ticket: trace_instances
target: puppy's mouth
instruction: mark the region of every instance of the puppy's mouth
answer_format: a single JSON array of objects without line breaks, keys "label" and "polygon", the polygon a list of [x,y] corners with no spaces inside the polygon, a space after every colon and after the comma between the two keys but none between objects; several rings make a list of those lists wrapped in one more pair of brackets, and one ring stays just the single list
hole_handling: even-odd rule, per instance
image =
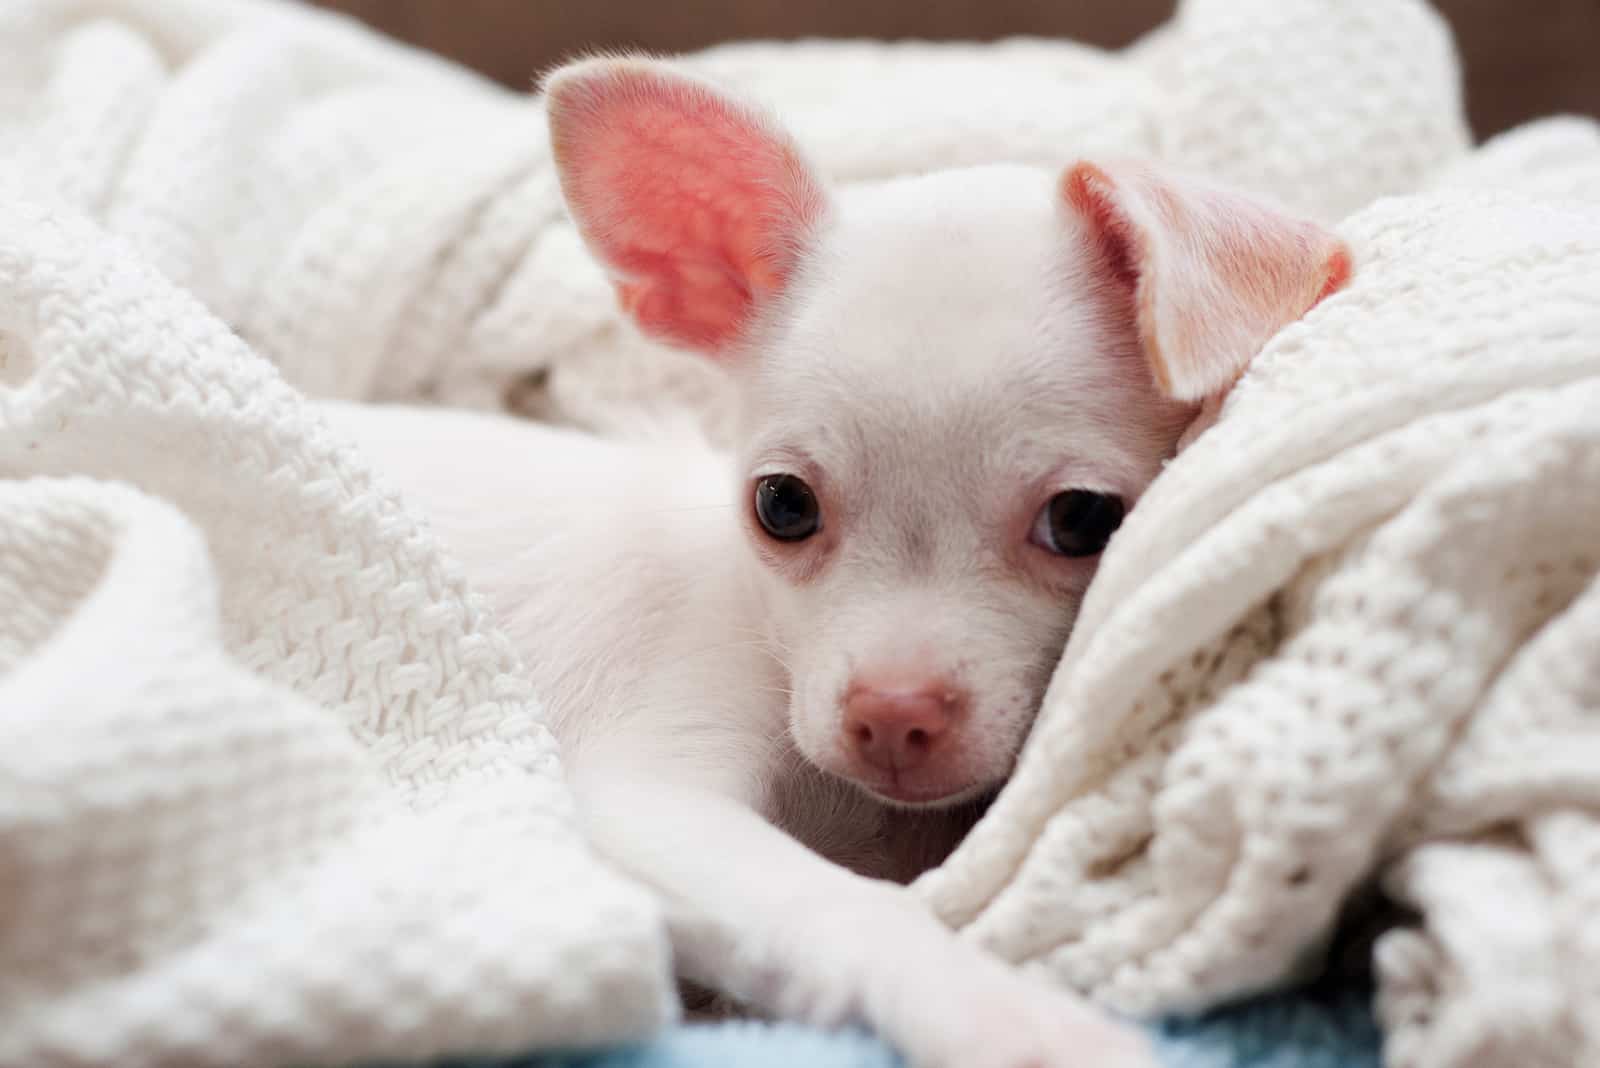
[{"label": "puppy's mouth", "polygon": [[917,776],[892,773],[868,779],[854,773],[847,777],[858,787],[879,800],[896,807],[912,809],[936,809],[954,806],[971,800],[991,789],[994,784],[971,780],[958,784],[919,782]]}]

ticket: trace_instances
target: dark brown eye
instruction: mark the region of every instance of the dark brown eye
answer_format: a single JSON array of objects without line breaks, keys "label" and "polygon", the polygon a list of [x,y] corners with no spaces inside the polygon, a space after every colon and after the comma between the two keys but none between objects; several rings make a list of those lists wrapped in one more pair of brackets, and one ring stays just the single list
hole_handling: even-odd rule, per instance
[{"label": "dark brown eye", "polygon": [[1125,508],[1120,497],[1086,490],[1068,490],[1053,496],[1040,511],[1030,534],[1030,540],[1044,549],[1066,557],[1089,557],[1101,552],[1124,518]]},{"label": "dark brown eye", "polygon": [[784,542],[797,542],[807,539],[821,529],[820,509],[814,493],[804,481],[792,475],[778,474],[763,477],[757,480],[755,488],[755,513],[762,528],[773,539]]}]

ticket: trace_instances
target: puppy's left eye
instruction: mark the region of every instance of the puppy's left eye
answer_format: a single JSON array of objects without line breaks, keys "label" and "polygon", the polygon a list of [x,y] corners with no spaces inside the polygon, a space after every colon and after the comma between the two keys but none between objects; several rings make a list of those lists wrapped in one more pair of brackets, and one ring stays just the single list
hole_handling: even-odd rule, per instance
[{"label": "puppy's left eye", "polygon": [[1066,557],[1089,557],[1101,552],[1124,518],[1125,508],[1120,497],[1086,490],[1067,490],[1052,497],[1041,510],[1030,533],[1030,540],[1042,548]]},{"label": "puppy's left eye", "polygon": [[811,537],[821,528],[822,520],[819,504],[811,488],[800,478],[786,473],[761,477],[755,485],[755,512],[759,523],[770,537],[780,542],[799,542]]}]

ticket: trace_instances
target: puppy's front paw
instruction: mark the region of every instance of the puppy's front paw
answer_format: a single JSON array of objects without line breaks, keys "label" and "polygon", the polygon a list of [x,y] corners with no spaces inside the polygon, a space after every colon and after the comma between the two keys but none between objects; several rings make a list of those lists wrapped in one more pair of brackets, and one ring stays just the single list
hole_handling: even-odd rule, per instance
[{"label": "puppy's front paw", "polygon": [[789,930],[793,939],[780,944],[768,972],[771,982],[756,998],[782,1015],[824,1026],[863,1022],[903,1054],[909,1068],[1156,1068],[1157,1062],[1143,1035],[1079,998],[1026,975],[957,938],[899,890],[857,901],[854,908],[813,910]]},{"label": "puppy's front paw", "polygon": [[963,978],[952,978],[954,998],[947,998],[940,1019],[930,1020],[926,1048],[906,1050],[915,1068],[1155,1068],[1158,1062],[1143,1035],[1083,1001],[987,959],[978,959]]},{"label": "puppy's front paw", "polygon": [[900,1045],[913,1068],[1156,1068],[1157,1062],[1148,1042],[1138,1031],[1113,1019],[1079,998],[1030,978],[963,946],[949,958],[948,972],[920,975],[900,989],[894,998],[895,1034],[887,1036]]}]

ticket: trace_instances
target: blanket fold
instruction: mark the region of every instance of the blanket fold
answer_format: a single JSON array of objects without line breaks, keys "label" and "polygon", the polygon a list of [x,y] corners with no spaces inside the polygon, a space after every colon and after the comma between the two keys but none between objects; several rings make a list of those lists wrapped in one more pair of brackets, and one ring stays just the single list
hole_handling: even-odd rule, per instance
[{"label": "blanket fold", "polygon": [[[270,0],[16,0],[0,12],[0,158],[123,237],[313,395],[361,399],[423,399],[491,409],[508,402],[537,417],[631,435],[696,431],[724,441],[731,427],[728,384],[701,360],[645,341],[617,317],[610,288],[564,215],[552,170],[541,103],[363,31],[345,19]],[[1017,40],[988,45],[809,41],[728,45],[684,58],[685,64],[775,108],[828,177],[846,184],[1002,159],[1054,167],[1093,152],[1161,158],[1270,193],[1297,209],[1331,221],[1383,194],[1409,191],[1467,145],[1449,36],[1436,14],[1415,0],[1186,0],[1171,26],[1125,55],[1058,41]]]},{"label": "blanket fold", "polygon": [[[593,860],[574,825],[555,747],[511,651],[428,533],[357,456],[309,415],[300,394],[503,407],[617,434],[728,433],[730,396],[712,369],[628,330],[560,207],[539,104],[330,16],[272,0],[13,0],[0,20],[0,1064],[208,1064],[340,1060],[591,1044],[644,1035],[672,1016],[666,942],[650,898]],[[1422,920],[1379,941],[1375,962],[1390,1064],[1450,1068],[1600,1062],[1600,991],[1586,963],[1600,950],[1597,515],[1600,499],[1600,127],[1557,117],[1469,150],[1450,38],[1434,12],[1415,0],[1184,0],[1173,23],[1122,54],[1044,40],[958,45],[802,42],[713,48],[684,62],[776,106],[830,177],[849,183],[998,158],[1054,166],[1093,151],[1146,156],[1209,172],[1337,224],[1358,256],[1353,284],[1272,341],[1209,430],[1151,487],[1107,554],[1013,783],[948,864],[917,885],[940,916],[1003,956],[1136,1014],[1201,1009],[1313,967],[1340,902],[1373,876]]]},{"label": "blanket fold", "polygon": [[422,1056],[435,1052],[595,1044],[646,1035],[674,1013],[664,929],[652,898],[598,864],[578,834],[552,738],[513,654],[426,531],[267,364],[187,297],[86,221],[13,194],[0,196],[0,895],[0,1065],[221,1065]]},{"label": "blanket fold", "polygon": [[1274,340],[1229,402],[1223,420],[1169,467],[1108,550],[1016,777],[948,865],[920,885],[943,915],[1012,960],[1033,962],[1127,1012],[1195,1009],[1282,980],[1314,949],[1351,890],[1375,869],[1389,869],[1388,887],[1425,917],[1421,931],[1396,933],[1378,954],[1392,1065],[1516,1065],[1536,1047],[1587,1064],[1600,1004],[1569,953],[1596,940],[1591,854],[1600,736],[1595,686],[1600,546],[1600,205],[1455,190],[1379,203],[1341,226],[1358,259],[1352,285]]}]

